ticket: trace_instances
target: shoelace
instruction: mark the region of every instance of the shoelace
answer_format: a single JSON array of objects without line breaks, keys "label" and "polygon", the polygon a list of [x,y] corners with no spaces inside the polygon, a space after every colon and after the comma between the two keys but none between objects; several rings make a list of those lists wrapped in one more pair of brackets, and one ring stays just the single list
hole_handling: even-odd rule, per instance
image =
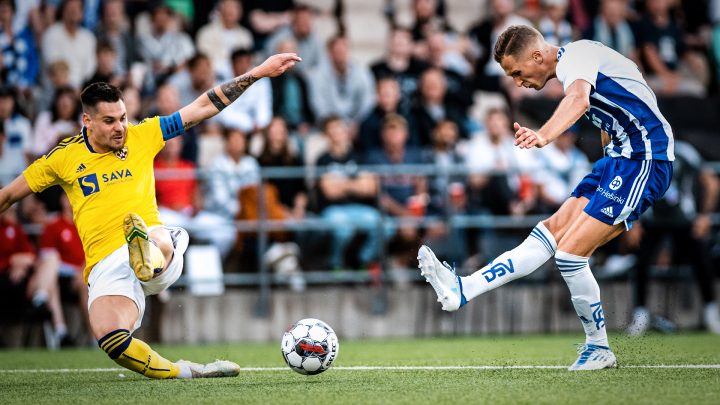
[{"label": "shoelace", "polygon": [[447,261],[443,261],[442,263],[444,267],[445,267],[453,273],[453,274],[457,274],[456,271],[455,265],[453,263],[452,267]]}]

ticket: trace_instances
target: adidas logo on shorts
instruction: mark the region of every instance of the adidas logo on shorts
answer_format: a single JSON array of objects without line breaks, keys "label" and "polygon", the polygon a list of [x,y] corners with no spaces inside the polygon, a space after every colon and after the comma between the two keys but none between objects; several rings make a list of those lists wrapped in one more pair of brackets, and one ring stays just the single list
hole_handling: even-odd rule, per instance
[{"label": "adidas logo on shorts", "polygon": [[608,206],[600,210],[601,212],[610,217],[614,217],[613,210],[612,206]]}]

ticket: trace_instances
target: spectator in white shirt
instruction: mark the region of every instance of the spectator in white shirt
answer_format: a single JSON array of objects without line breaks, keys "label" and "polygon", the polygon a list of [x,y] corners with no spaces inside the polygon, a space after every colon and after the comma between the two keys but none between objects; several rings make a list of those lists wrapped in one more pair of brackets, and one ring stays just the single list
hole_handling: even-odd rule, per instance
[{"label": "spectator in white shirt", "polygon": [[292,39],[297,45],[297,53],[302,57],[303,61],[294,68],[304,73],[308,73],[315,70],[324,62],[326,55],[321,41],[313,31],[313,11],[308,5],[297,5],[293,11],[290,26],[286,26],[277,30],[267,41],[265,45],[265,51],[267,55],[272,55],[277,48],[279,43],[288,39]]},{"label": "spectator in white shirt", "polygon": [[86,29],[81,27],[83,16],[83,5],[81,0],[68,0],[62,3],[60,14],[62,19],[48,28],[42,38],[42,50],[45,66],[58,60],[63,60],[68,64],[70,76],[70,84],[77,88],[95,72],[96,64],[96,40],[94,35]]},{"label": "spectator in white shirt", "polygon": [[4,126],[4,131],[0,131],[0,166],[0,185],[7,184],[18,175],[26,168],[31,156],[31,134],[32,128],[29,120],[17,112],[15,94],[12,88],[4,86],[0,88],[0,125]]},{"label": "spectator in white shirt", "polygon": [[[217,118],[223,126],[237,128],[248,134],[255,133],[263,129],[269,124],[272,117],[272,90],[269,78],[262,78],[246,89],[242,96],[220,113]],[[234,51],[231,58],[233,70],[233,76],[236,77],[248,72],[252,67],[253,61],[253,53],[248,49],[239,49]]]},{"label": "spectator in white shirt", "polygon": [[237,0],[220,0],[217,5],[214,20],[198,30],[197,39],[198,51],[208,55],[211,60],[216,73],[222,80],[232,78],[232,69],[230,61],[231,51],[240,48],[253,48],[252,34],[239,24],[243,12],[241,2]]},{"label": "spectator in white shirt", "polygon": [[373,107],[375,99],[373,77],[367,66],[350,60],[348,39],[341,36],[335,36],[328,41],[328,60],[312,73],[311,84],[311,97],[317,120],[321,121],[333,115],[338,115],[354,127]]},{"label": "spectator in white shirt", "polygon": [[187,33],[175,29],[174,12],[166,5],[160,4],[153,8],[151,14],[151,31],[140,35],[138,40],[141,56],[149,66],[153,80],[164,75],[170,74],[180,67],[184,66],[187,60],[191,58],[195,52],[193,41]]}]

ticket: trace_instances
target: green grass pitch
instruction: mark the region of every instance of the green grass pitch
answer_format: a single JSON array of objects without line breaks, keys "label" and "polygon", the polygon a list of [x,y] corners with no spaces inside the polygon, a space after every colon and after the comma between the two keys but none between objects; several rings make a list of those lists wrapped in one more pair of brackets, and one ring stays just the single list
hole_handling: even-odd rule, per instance
[{"label": "green grass pitch", "polygon": [[[184,358],[202,362],[223,358],[238,362],[245,369],[238,378],[155,381],[119,368],[98,349],[84,349],[49,352],[43,350],[0,351],[0,404],[81,403],[164,403],[187,404],[204,403],[325,404],[364,403],[421,404],[480,403],[688,403],[720,403],[720,337],[707,334],[683,334],[671,336],[652,335],[638,340],[616,335],[611,340],[620,363],[620,369],[580,373],[571,373],[562,368],[503,368],[498,366],[567,366],[575,360],[574,345],[579,336],[514,336],[356,341],[341,341],[338,359],[332,369],[316,376],[302,376],[286,368],[280,354],[279,342],[271,344],[241,344],[194,346],[156,346],[157,350],[170,359]],[[643,368],[658,365],[706,365],[701,368]],[[486,369],[465,368],[459,366],[494,366]],[[80,369],[61,372],[47,369]],[[391,369],[381,367],[404,366]]]}]

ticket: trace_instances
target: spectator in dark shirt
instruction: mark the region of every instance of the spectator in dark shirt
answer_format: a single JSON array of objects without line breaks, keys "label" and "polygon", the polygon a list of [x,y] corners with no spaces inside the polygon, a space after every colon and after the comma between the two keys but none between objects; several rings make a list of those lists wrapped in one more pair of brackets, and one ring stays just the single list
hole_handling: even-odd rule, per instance
[{"label": "spectator in dark shirt", "polygon": [[461,137],[467,137],[467,133],[465,129],[465,123],[467,119],[462,108],[448,100],[447,87],[447,81],[443,71],[437,68],[431,68],[423,73],[421,77],[420,88],[419,93],[412,111],[413,121],[416,127],[420,147],[427,148],[432,144],[431,139],[431,134],[437,123],[443,120],[451,120],[457,125],[460,132]]},{"label": "spectator in dark shirt", "polygon": [[398,81],[391,77],[386,77],[379,80],[376,85],[376,105],[364,119],[361,123],[359,131],[355,141],[355,149],[358,154],[365,154],[372,150],[379,149],[382,147],[381,133],[384,120],[388,115],[393,114],[402,115],[409,123],[409,138],[408,143],[417,146],[419,141],[410,122],[409,110],[401,110],[401,95]]},{"label": "spectator in dark shirt", "polygon": [[36,47],[33,33],[29,26],[24,26],[20,29],[13,27],[13,20],[15,16],[16,6],[14,0],[1,0],[0,5],[0,47],[2,79],[4,83],[19,87],[24,90],[28,89],[35,84],[36,78],[39,70],[40,56]]},{"label": "spectator in dark shirt", "polygon": [[93,83],[100,82],[104,82],[109,83],[117,87],[123,87],[125,83],[125,77],[121,75],[118,69],[117,54],[111,43],[107,41],[98,41],[96,48],[97,68],[91,78],[83,84],[83,88]]},{"label": "spectator in dark shirt", "polygon": [[[288,71],[284,74],[270,79],[272,90],[272,115],[284,118],[290,129],[304,135],[309,131],[315,119],[310,101],[309,86],[306,76],[294,69]],[[278,43],[276,53],[281,53],[296,52],[296,43],[292,40],[288,39]]]},{"label": "spectator in dark shirt", "polygon": [[635,37],[627,18],[628,5],[626,0],[602,0],[599,14],[594,20],[588,31],[583,34],[585,38],[597,41],[619,52],[624,56],[629,58],[637,63],[638,59],[635,41]]},{"label": "spectator in dark shirt", "polygon": [[430,66],[427,63],[416,58],[412,55],[413,43],[412,36],[409,30],[400,27],[396,27],[391,30],[388,40],[387,51],[386,56],[372,65],[371,69],[376,80],[379,80],[386,77],[393,77],[398,81],[400,88],[401,111],[410,111],[412,97],[417,90],[420,74]]},{"label": "spectator in dark shirt", "polygon": [[[121,0],[107,0],[103,2],[102,11],[102,21],[95,29],[95,34],[97,38],[98,42],[109,42],[116,53],[116,66],[118,74],[125,74],[129,72],[132,64],[139,59],[135,39],[130,30],[130,26],[127,15],[125,11],[125,2]],[[142,85],[141,81],[133,84],[138,87]]]},{"label": "spectator in dark shirt", "polygon": [[[271,121],[264,133],[264,141],[263,148],[258,157],[258,161],[261,167],[301,167],[303,163],[291,145],[286,122],[280,117],[274,117]],[[280,202],[285,206],[288,213],[293,218],[300,219],[304,217],[308,201],[306,186],[303,178],[294,177],[292,178],[280,178],[268,179],[269,183],[275,185],[278,191]]]},{"label": "spectator in dark shirt", "polygon": [[709,72],[707,62],[702,56],[687,49],[684,42],[681,29],[671,13],[672,4],[667,0],[647,0],[646,5],[646,11],[638,25],[638,32],[637,39],[641,58],[646,74],[647,82],[654,91],[663,95],[694,95],[700,97],[704,96],[709,79]]},{"label": "spectator in dark shirt", "polygon": [[324,219],[333,224],[333,238],[329,261],[330,269],[341,269],[345,264],[343,260],[347,246],[358,228],[365,232],[367,237],[364,243],[355,249],[360,265],[366,265],[375,258],[380,247],[380,214],[376,207],[377,182],[370,173],[359,171],[358,166],[362,162],[353,150],[348,127],[339,117],[332,117],[325,122],[324,131],[329,140],[329,150],[319,158],[316,165],[327,172],[321,176],[318,186],[318,207]]},{"label": "spectator in dark shirt", "polygon": [[[427,204],[427,180],[422,176],[406,173],[379,176],[380,190],[380,207],[389,215],[395,217],[413,217],[420,218],[424,217]],[[383,125],[382,132],[383,148],[367,154],[367,164],[378,165],[408,165],[425,163],[419,150],[407,147],[408,131],[407,121],[401,116],[393,114],[386,116]],[[414,252],[420,240],[420,232],[417,224],[407,224],[399,223],[395,226],[390,225],[390,229],[397,229],[397,235],[390,244],[389,250],[395,262],[394,267],[409,267],[414,259]]]}]

